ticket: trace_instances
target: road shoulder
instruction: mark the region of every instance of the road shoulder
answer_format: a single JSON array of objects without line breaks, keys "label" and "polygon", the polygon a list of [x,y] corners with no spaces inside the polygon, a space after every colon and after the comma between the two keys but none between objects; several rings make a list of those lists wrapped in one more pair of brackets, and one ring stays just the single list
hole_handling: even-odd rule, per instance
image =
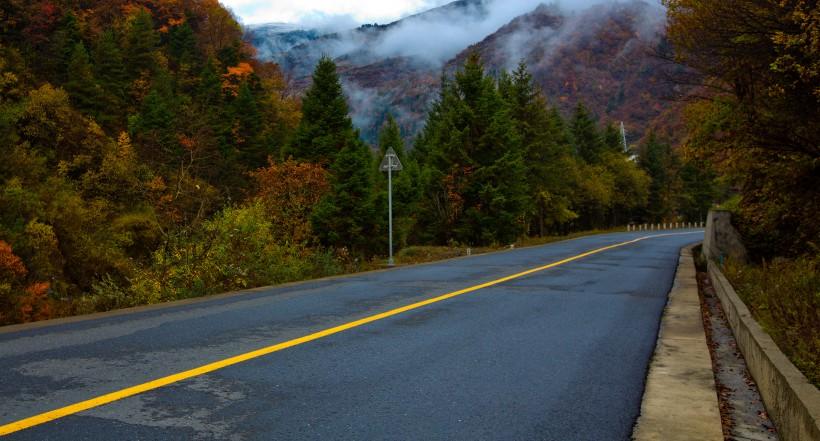
[{"label": "road shoulder", "polygon": [[636,441],[723,440],[723,436],[712,365],[703,326],[695,267],[691,247],[686,247],[681,253],[674,284],[662,319],[657,345],[649,370],[639,418],[633,436]]}]

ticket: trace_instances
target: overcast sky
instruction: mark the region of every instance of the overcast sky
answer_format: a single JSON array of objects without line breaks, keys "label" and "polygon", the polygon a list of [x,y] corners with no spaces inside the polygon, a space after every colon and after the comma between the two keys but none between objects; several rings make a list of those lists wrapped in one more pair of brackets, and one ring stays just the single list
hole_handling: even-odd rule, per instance
[{"label": "overcast sky", "polygon": [[271,23],[275,22],[317,25],[337,24],[343,27],[349,24],[355,26],[359,24],[376,22],[383,23],[394,21],[407,15],[425,10],[448,2],[451,0],[219,0],[225,5],[232,9],[245,24]]}]

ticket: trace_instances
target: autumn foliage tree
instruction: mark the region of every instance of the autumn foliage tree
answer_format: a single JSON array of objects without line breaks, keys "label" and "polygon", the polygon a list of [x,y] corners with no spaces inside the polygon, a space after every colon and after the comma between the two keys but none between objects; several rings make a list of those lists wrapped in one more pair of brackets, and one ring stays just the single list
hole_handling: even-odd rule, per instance
[{"label": "autumn foliage tree", "polygon": [[689,135],[686,145],[691,153],[718,165],[740,190],[739,221],[754,251],[762,255],[791,255],[816,251],[820,240],[820,182],[820,106],[818,50],[820,19],[815,1],[719,1],[667,0],[669,15],[668,35],[675,48],[677,60],[693,68],[702,75],[702,82],[708,98],[692,104],[687,111]]},{"label": "autumn foliage tree", "polygon": [[24,279],[28,272],[20,258],[14,254],[10,245],[4,241],[0,241],[0,324],[12,323],[15,318],[16,294],[15,290],[19,288],[22,284],[20,281]]},{"label": "autumn foliage tree", "polygon": [[13,251],[11,247],[7,242],[0,240],[0,325],[18,322],[29,322],[51,318],[51,305],[48,297],[49,283],[45,282],[36,282],[29,285],[26,281],[28,271],[22,261]]},{"label": "autumn foliage tree", "polygon": [[310,226],[310,216],[315,206],[329,192],[328,172],[318,164],[310,163],[299,163],[291,159],[282,163],[278,163],[271,161],[268,167],[260,169],[253,173],[258,189],[255,197],[261,202],[274,227],[274,233],[279,240],[296,243],[304,243],[310,241],[313,236]]},{"label": "autumn foliage tree", "polygon": [[[0,240],[9,247],[2,250],[7,270],[1,282],[3,323],[158,301],[156,282],[184,263],[172,255],[204,238],[213,243],[229,242],[213,235],[233,233],[210,222],[227,208],[244,201],[253,191],[248,173],[264,165],[267,155],[284,144],[299,117],[299,106],[284,91],[286,84],[276,65],[253,59],[253,49],[243,42],[241,26],[218,1],[116,0],[109,2],[2,2],[2,31],[0,35],[0,172]],[[255,250],[269,250],[265,266],[286,255],[290,259],[279,274],[268,273],[254,277],[255,283],[268,283],[314,270],[308,264],[292,269],[303,250],[273,247],[274,239],[266,235]],[[232,279],[213,281],[214,287],[174,287],[163,292],[184,296],[229,286]],[[244,213],[243,209],[231,219],[257,219],[261,208]],[[311,189],[322,188],[317,181]]]}]

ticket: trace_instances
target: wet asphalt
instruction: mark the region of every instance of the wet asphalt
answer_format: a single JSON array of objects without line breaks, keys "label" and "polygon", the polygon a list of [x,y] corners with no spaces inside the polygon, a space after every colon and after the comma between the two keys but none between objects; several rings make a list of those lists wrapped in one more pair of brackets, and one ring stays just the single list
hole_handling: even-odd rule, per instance
[{"label": "wet asphalt", "polygon": [[[701,231],[690,234],[653,238],[590,256],[561,266],[427,306],[34,427],[9,435],[8,440],[587,440],[628,440],[638,416],[646,373],[681,247],[703,240]],[[239,295],[12,331],[0,331],[0,425],[395,308],[652,233],[617,233],[436,263],[256,290]]]}]

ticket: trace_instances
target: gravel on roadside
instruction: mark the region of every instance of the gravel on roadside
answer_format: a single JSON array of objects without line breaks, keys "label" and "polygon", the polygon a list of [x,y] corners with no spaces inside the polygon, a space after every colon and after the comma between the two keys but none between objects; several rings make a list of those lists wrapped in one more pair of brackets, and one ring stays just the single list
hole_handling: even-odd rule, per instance
[{"label": "gravel on roadside", "polygon": [[773,423],[769,418],[756,385],[749,372],[742,354],[738,348],[733,334],[726,319],[721,305],[707,274],[699,269],[697,275],[704,325],[713,366],[725,439],[736,441],[773,441],[779,439]]}]

